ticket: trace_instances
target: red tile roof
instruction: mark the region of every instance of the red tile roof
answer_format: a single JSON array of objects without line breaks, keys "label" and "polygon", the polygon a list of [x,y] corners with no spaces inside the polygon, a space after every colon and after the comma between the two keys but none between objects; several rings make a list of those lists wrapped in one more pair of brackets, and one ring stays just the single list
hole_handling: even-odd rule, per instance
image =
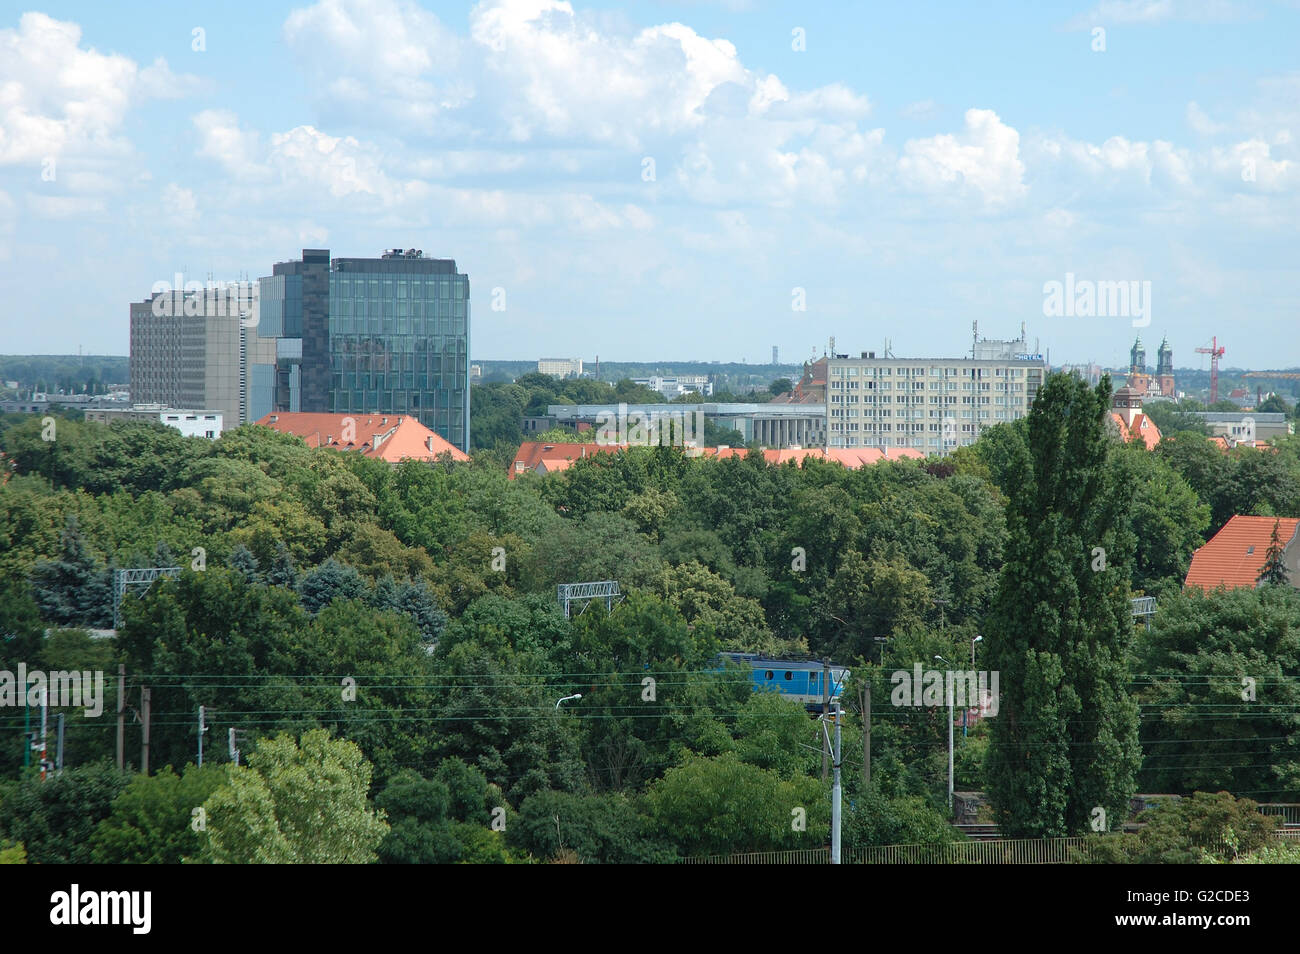
[{"label": "red tile roof", "polygon": [[[599,453],[610,453],[625,449],[628,445],[601,445],[590,443],[561,443],[523,442],[509,467],[509,476],[512,480],[517,474],[532,471],[544,473],[567,469],[577,460]],[[885,460],[908,459],[925,459],[925,453],[911,448],[835,448],[825,451],[820,448],[782,449],[767,449],[760,452],[768,464],[781,464],[792,459],[801,463],[809,457],[837,461],[851,469]],[[745,457],[749,452],[746,447],[707,447],[687,451],[688,455],[723,458],[730,457]]]},{"label": "red tile roof", "polygon": [[1157,425],[1147,415],[1139,413],[1134,416],[1132,426],[1126,426],[1119,412],[1112,411],[1110,416],[1117,426],[1121,435],[1126,441],[1139,440],[1143,441],[1148,449],[1153,449],[1160,443],[1161,435]]},{"label": "red tile roof", "polygon": [[1222,584],[1229,588],[1254,587],[1265,562],[1274,526],[1277,522],[1279,538],[1284,548],[1293,542],[1300,519],[1234,515],[1215,536],[1194,554],[1185,584],[1211,590]]},{"label": "red tile roof", "polygon": [[527,441],[521,444],[510,466],[508,475],[509,479],[514,479],[517,474],[532,471],[548,473],[566,469],[576,460],[600,453],[613,453],[627,445],[603,445],[590,442],[576,442],[564,443]]},{"label": "red tile roof", "polygon": [[[257,423],[280,432],[303,438],[310,447],[330,447],[342,450],[356,450],[369,457],[396,463],[407,459],[434,461],[445,452],[455,461],[469,461],[469,456],[413,417],[405,414],[341,414],[298,412],[280,412],[264,416]],[[345,442],[344,436],[352,438]]]}]

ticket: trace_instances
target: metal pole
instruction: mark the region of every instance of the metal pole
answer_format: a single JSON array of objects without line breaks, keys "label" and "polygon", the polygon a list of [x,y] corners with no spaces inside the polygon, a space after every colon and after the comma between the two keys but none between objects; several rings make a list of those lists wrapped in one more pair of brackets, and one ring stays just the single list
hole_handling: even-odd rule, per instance
[{"label": "metal pole", "polygon": [[200,769],[203,764],[203,737],[206,730],[204,722],[205,707],[200,705],[198,711],[198,751],[197,764]]},{"label": "metal pole", "polygon": [[46,741],[48,716],[48,688],[42,686],[41,695],[40,761],[41,780],[45,780],[47,776],[47,745]]},{"label": "metal pole", "polygon": [[841,710],[838,705],[834,711],[835,726],[834,739],[834,776],[832,794],[832,831],[831,864],[841,864],[841,767],[842,759],[841,736]]},{"label": "metal pole", "polygon": [[149,772],[151,691],[150,687],[141,687],[142,703],[142,759],[141,771],[143,775],[148,776]]},{"label": "metal pole", "polygon": [[952,817],[953,803],[954,777],[954,725],[955,717],[953,709],[954,701],[953,688],[950,681],[948,687],[948,707],[949,711],[948,728],[948,802],[949,816]]},{"label": "metal pole", "polygon": [[[823,680],[824,696],[822,714],[824,720],[829,712],[830,689],[829,678],[829,663],[827,659],[823,659]],[[829,743],[829,739],[825,739],[822,755],[822,781],[828,780],[828,753],[825,748]]]},{"label": "metal pole", "polygon": [[119,664],[118,673],[116,758],[118,770],[124,769],[124,749],[125,715],[126,700],[125,695],[125,664]]}]

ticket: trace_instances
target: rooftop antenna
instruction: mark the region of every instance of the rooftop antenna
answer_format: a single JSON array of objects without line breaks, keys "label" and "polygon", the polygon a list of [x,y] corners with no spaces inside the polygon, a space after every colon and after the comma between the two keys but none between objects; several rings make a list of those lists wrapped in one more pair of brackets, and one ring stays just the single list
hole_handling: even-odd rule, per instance
[{"label": "rooftop antenna", "polygon": [[971,355],[973,360],[975,359],[978,339],[978,320],[973,320],[972,325],[972,350]]}]

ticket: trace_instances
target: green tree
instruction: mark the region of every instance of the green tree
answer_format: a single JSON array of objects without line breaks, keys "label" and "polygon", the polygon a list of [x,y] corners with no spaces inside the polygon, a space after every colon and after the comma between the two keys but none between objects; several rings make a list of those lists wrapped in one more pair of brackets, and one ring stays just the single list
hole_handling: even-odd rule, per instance
[{"label": "green tree", "polygon": [[1133,549],[1127,508],[1132,489],[1118,482],[1107,462],[1109,443],[1103,423],[1111,402],[1108,377],[1093,391],[1077,378],[1054,373],[1039,392],[1027,421],[1027,442],[1010,463],[1007,555],[995,604],[985,630],[989,667],[1000,672],[1000,709],[993,723],[987,766],[988,790],[1002,832],[1010,837],[1055,837],[1085,830],[1094,807],[1122,818],[1140,765],[1136,707],[1127,694],[1126,656],[1133,632],[1129,602],[1129,577]]},{"label": "green tree", "polygon": [[32,568],[31,579],[33,593],[43,617],[52,622],[67,625],[110,626],[112,621],[111,583],[108,570],[98,565],[91,554],[74,516],[69,516],[62,538],[60,555],[57,560],[40,561]]},{"label": "green tree", "polygon": [[1090,861],[1094,863],[1149,864],[1183,864],[1230,861],[1270,846],[1278,818],[1258,813],[1258,804],[1246,798],[1237,799],[1225,791],[1215,794],[1199,791],[1186,798],[1167,800],[1143,813],[1144,824],[1139,833],[1099,836],[1091,845]]},{"label": "green tree", "polygon": [[36,864],[86,864],[92,861],[91,837],[98,823],[110,814],[113,801],[127,784],[129,776],[106,762],[71,767],[43,781],[37,775],[23,779],[0,803],[0,837],[24,844],[29,862]]},{"label": "green tree", "polygon": [[301,736],[301,745],[288,735],[262,740],[249,756],[247,766],[227,766],[227,781],[205,801],[207,848],[211,860],[220,863],[356,864],[374,862],[376,849],[389,829],[381,814],[376,814],[367,797],[372,768],[357,746],[345,740],[333,740],[325,730],[312,730]]},{"label": "green tree", "polygon": [[555,859],[571,852],[580,863],[599,864],[669,863],[676,858],[672,849],[655,836],[649,820],[638,813],[630,800],[618,794],[585,795],[548,791],[543,791],[528,797],[521,805],[518,819],[507,830],[507,841],[513,847],[543,859]]},{"label": "green tree", "polygon": [[727,753],[714,758],[695,757],[669,771],[650,788],[646,796],[647,807],[661,837],[676,846],[683,855],[699,855],[767,851],[800,848],[820,848],[826,843],[831,810],[825,787],[820,782],[806,777],[784,780],[776,773],[740,761],[733,753]]},{"label": "green tree", "polygon": [[194,829],[194,809],[202,805],[224,780],[224,771],[220,767],[188,765],[179,777],[169,765],[153,776],[137,775],[113,801],[109,816],[98,824],[91,839],[92,860],[97,864],[176,864],[196,856],[203,846],[202,836]]},{"label": "green tree", "polygon": [[1275,520],[1271,533],[1270,542],[1266,555],[1265,562],[1258,577],[1257,582],[1262,585],[1289,585],[1289,571],[1283,558],[1283,546],[1279,536],[1280,521]]}]

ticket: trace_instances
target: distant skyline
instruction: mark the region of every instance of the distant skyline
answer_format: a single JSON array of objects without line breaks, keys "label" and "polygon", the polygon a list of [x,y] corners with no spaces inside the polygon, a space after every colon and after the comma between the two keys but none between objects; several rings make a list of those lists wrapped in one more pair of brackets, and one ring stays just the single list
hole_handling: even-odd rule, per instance
[{"label": "distant skyline", "polygon": [[[956,356],[969,347],[973,319],[987,338],[1015,338],[1022,323],[1054,361],[1124,367],[1137,332],[1151,353],[1167,334],[1178,368],[1209,367],[1193,350],[1218,335],[1225,369],[1299,366],[1296,222],[1300,221],[1300,74],[1295,59],[1300,1],[1142,0],[1001,5],[985,10],[948,2],[883,7],[713,0],[566,3],[553,0],[485,0],[477,5],[386,0],[326,0],[300,4],[235,0],[207,9],[81,1],[0,13],[0,353],[127,353],[129,307],[158,281],[257,278],[311,246],[364,258],[399,245],[454,259],[472,282],[472,361],[564,356],[650,363],[666,352],[765,366],[774,344],[787,364],[821,354],[832,335],[841,354],[891,348],[899,356]],[[1103,318],[1107,283],[1134,282],[1134,313]],[[1091,296],[1044,314],[1051,284]]]}]

